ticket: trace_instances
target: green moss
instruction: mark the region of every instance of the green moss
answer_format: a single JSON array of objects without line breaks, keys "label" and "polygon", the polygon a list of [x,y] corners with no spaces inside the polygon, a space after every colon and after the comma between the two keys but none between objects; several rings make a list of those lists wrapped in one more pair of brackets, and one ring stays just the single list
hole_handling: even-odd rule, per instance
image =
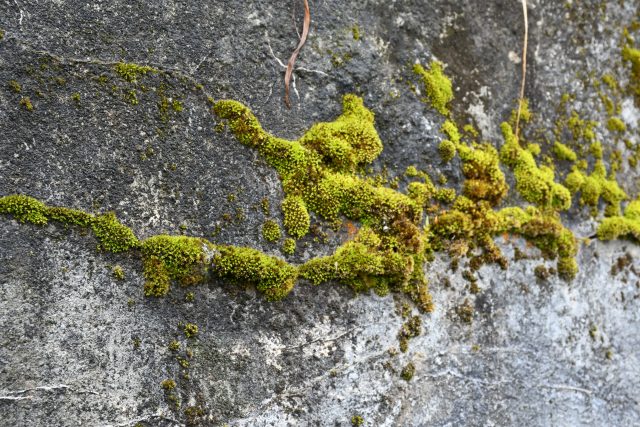
[{"label": "green moss", "polygon": [[400,375],[402,379],[406,381],[410,381],[413,377],[415,374],[415,367],[413,363],[409,362],[402,370]]},{"label": "green moss", "polygon": [[574,162],[577,160],[577,156],[575,152],[570,148],[566,145],[558,141],[556,141],[553,148],[553,151],[556,157],[560,160],[564,160]]},{"label": "green moss", "polygon": [[528,151],[535,157],[539,156],[541,153],[541,148],[539,144],[535,143],[528,143],[526,147],[527,152]]},{"label": "green moss", "polygon": [[144,240],[141,245],[144,262],[145,290],[145,296],[163,296],[168,292],[171,281],[176,281],[183,286],[193,285],[202,282],[205,278],[208,267],[206,263],[205,248],[211,249],[213,245],[204,239],[184,236],[157,235]]},{"label": "green moss", "polygon": [[505,139],[505,143],[500,152],[500,158],[503,163],[513,169],[516,181],[516,188],[523,198],[529,202],[542,207],[548,207],[559,210],[567,210],[571,204],[571,195],[567,189],[554,181],[554,172],[546,166],[538,167],[531,153],[521,148],[517,138],[513,133],[512,129],[507,123],[503,123],[501,127]]},{"label": "green moss", "polygon": [[198,335],[199,331],[199,330],[198,326],[192,323],[186,323],[184,326],[184,333],[187,339],[188,338],[193,338]]},{"label": "green moss", "polygon": [[597,235],[600,240],[611,240],[621,238],[632,238],[639,242],[640,242],[640,199],[636,199],[630,203],[626,208],[623,216],[615,216],[608,218],[604,218],[600,224],[597,231]]},{"label": "green moss", "polygon": [[442,63],[434,60],[430,64],[429,70],[425,70],[421,64],[415,64],[413,68],[413,72],[421,77],[424,85],[426,96],[426,101],[430,102],[431,106],[437,110],[442,115],[448,116],[449,112],[447,104],[453,100],[453,90],[451,81],[444,73]]},{"label": "green moss", "polygon": [[290,292],[294,285],[298,274],[297,268],[280,259],[266,255],[254,249],[228,246],[220,246],[212,262],[212,273],[219,277],[229,279],[242,284],[248,283],[255,285],[257,290],[264,293],[268,300],[279,300],[283,298]]},{"label": "green moss", "polygon": [[354,40],[359,41],[361,37],[359,26],[357,24],[352,27],[352,35]]},{"label": "green moss", "polygon": [[159,71],[152,67],[148,66],[141,65],[133,63],[124,63],[120,62],[114,66],[115,72],[122,78],[127,81],[132,83],[136,83],[139,77],[146,75],[148,73],[156,73]]},{"label": "green moss", "polygon": [[137,238],[130,229],[119,222],[113,213],[108,213],[102,215],[96,216],[92,222],[91,226],[95,235],[100,242],[99,249],[115,253],[128,251],[139,246],[139,242]]},{"label": "green moss", "polygon": [[48,223],[47,208],[45,204],[34,198],[23,195],[8,195],[0,198],[0,214],[7,214],[11,215],[17,220],[22,223],[29,222],[38,225],[44,225]]},{"label": "green moss", "polygon": [[15,93],[21,93],[22,89],[21,85],[15,80],[10,80],[8,83],[9,88]]},{"label": "green moss", "polygon": [[184,107],[183,106],[182,102],[181,102],[178,100],[173,100],[172,103],[172,109],[176,112],[182,112]]},{"label": "green moss", "polygon": [[81,97],[80,93],[76,92],[72,94],[71,98],[74,102],[79,103],[81,99]]},{"label": "green moss", "polygon": [[180,348],[180,344],[177,340],[173,340],[168,346],[168,349],[171,351],[178,351]]},{"label": "green moss", "polygon": [[570,191],[574,193],[581,191],[581,196],[580,200],[581,204],[589,206],[595,209],[601,197],[606,202],[606,213],[609,215],[619,215],[620,211],[620,203],[628,198],[626,194],[618,184],[616,180],[607,178],[606,169],[602,160],[597,160],[592,173],[588,175],[575,167],[572,170],[567,176],[565,184]]},{"label": "green moss", "polygon": [[[530,111],[528,99],[524,98],[520,104],[519,102],[520,112],[520,123],[529,123],[532,119],[533,116],[531,111]],[[517,108],[512,111],[509,123],[514,129],[516,121],[518,109]]]},{"label": "green moss", "polygon": [[595,121],[581,119],[576,111],[572,111],[571,115],[568,120],[566,124],[571,133],[574,140],[575,141],[583,140],[589,143],[595,141],[595,134],[594,129],[599,123]]},{"label": "green moss", "polygon": [[607,128],[611,131],[614,132],[618,132],[622,133],[622,132],[626,131],[626,126],[624,122],[620,119],[616,117],[612,117],[608,120],[607,124]]},{"label": "green moss", "polygon": [[286,197],[282,204],[282,208],[284,217],[284,225],[288,234],[296,238],[302,237],[308,233],[310,222],[310,217],[305,204],[301,198],[295,197]]},{"label": "green moss", "polygon": [[22,97],[19,102],[19,105],[28,111],[32,111],[34,108],[32,103],[29,97]]},{"label": "green moss", "polygon": [[438,149],[441,159],[445,162],[449,162],[455,157],[456,153],[456,147],[454,143],[448,140],[443,140],[439,145]]},{"label": "green moss", "polygon": [[161,385],[164,390],[166,391],[170,391],[175,389],[176,387],[176,383],[174,380],[170,379],[165,379],[167,380],[162,381]]},{"label": "green moss", "polygon": [[125,276],[125,275],[124,271],[122,267],[118,265],[117,265],[113,267],[112,272],[113,276],[117,279],[120,280],[124,280]]},{"label": "green moss", "polygon": [[296,242],[293,238],[288,238],[284,241],[282,250],[284,254],[290,255],[294,254],[296,249]]},{"label": "green moss", "polygon": [[272,220],[268,220],[263,223],[262,230],[262,234],[265,240],[270,242],[274,242],[278,241],[281,237],[281,232],[280,227],[276,221]]},{"label": "green moss", "polygon": [[630,63],[631,67],[631,75],[629,81],[629,85],[628,89],[636,98],[636,103],[640,98],[640,50],[633,47],[632,46],[629,40],[622,50],[622,57],[624,61]]}]

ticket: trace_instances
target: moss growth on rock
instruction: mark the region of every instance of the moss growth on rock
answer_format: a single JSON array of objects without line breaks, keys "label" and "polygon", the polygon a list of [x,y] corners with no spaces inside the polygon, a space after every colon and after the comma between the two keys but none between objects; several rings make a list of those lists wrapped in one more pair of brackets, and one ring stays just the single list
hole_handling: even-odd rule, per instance
[{"label": "moss growth on rock", "polygon": [[616,180],[607,178],[606,168],[602,160],[597,160],[592,173],[588,175],[577,167],[573,167],[571,172],[567,175],[565,183],[566,187],[573,193],[581,192],[580,203],[591,207],[595,215],[599,201],[601,197],[606,204],[605,213],[608,216],[620,215],[620,203],[628,198],[626,194],[619,185]]},{"label": "moss growth on rock", "polygon": [[282,249],[285,254],[290,255],[294,254],[296,249],[296,242],[293,238],[288,238],[284,241]]},{"label": "moss growth on rock", "polygon": [[571,148],[564,144],[558,141],[556,141],[553,148],[553,152],[558,159],[573,162],[577,161],[577,156],[575,152]]},{"label": "moss growth on rock", "polygon": [[430,64],[429,70],[425,70],[423,66],[419,64],[413,65],[413,72],[421,77],[425,89],[426,99],[440,114],[447,116],[449,115],[448,103],[453,100],[453,90],[451,81],[444,73],[442,63],[434,60]]},{"label": "moss growth on rock", "polygon": [[640,199],[636,199],[628,204],[626,208],[623,216],[615,216],[603,219],[597,230],[597,235],[600,240],[612,240],[620,238],[632,238],[636,241],[640,242]]},{"label": "moss growth on rock", "polygon": [[23,223],[27,222],[38,225],[44,225],[48,223],[47,210],[47,206],[43,203],[36,199],[25,195],[11,195],[0,198],[0,214],[10,214],[17,220]]},{"label": "moss growth on rock", "polygon": [[607,123],[607,127],[610,131],[622,133],[622,132],[626,131],[626,126],[624,122],[619,118],[615,117],[610,117]]},{"label": "moss growth on rock", "polygon": [[305,204],[301,198],[297,197],[286,197],[282,204],[282,208],[284,217],[284,225],[288,234],[296,238],[300,238],[307,234],[310,226],[310,217]]},{"label": "moss growth on rock", "polygon": [[114,213],[111,212],[106,214],[95,216],[91,224],[92,229],[99,242],[99,249],[115,253],[124,252],[139,246],[139,241],[130,228],[127,227],[118,221]]},{"label": "moss growth on rock", "polygon": [[531,153],[521,148],[518,140],[509,124],[503,122],[501,126],[505,141],[500,153],[500,158],[503,163],[513,169],[516,182],[516,189],[525,200],[538,206],[558,210],[567,210],[571,204],[571,196],[566,187],[554,182],[554,171],[544,165],[539,167]]},{"label": "moss growth on rock", "polygon": [[257,250],[249,248],[226,246],[219,246],[212,262],[211,272],[219,277],[229,279],[242,284],[249,283],[255,286],[257,290],[265,294],[267,300],[279,300],[283,298],[293,289],[298,273],[298,269],[282,260],[265,254]]},{"label": "moss growth on rock", "polygon": [[132,83],[136,83],[139,77],[146,75],[148,73],[156,73],[159,71],[153,67],[131,63],[125,63],[121,62],[114,65],[115,72],[122,78],[127,81]]},{"label": "moss growth on rock", "polygon": [[443,140],[439,145],[438,150],[441,158],[444,162],[448,162],[452,160],[455,156],[456,152],[456,147],[454,143],[448,140]]},{"label": "moss growth on rock", "polygon": [[415,373],[415,365],[411,362],[409,362],[402,370],[400,375],[403,380],[408,381],[409,381],[414,377]]},{"label": "moss growth on rock", "polygon": [[278,241],[281,237],[282,233],[281,232],[280,227],[276,221],[272,220],[268,220],[263,223],[262,230],[262,234],[265,240],[270,242],[274,242]]},{"label": "moss growth on rock", "polygon": [[157,235],[144,240],[141,244],[141,249],[144,261],[145,295],[150,296],[163,296],[168,292],[171,281],[176,281],[183,286],[193,285],[201,282],[205,279],[207,270],[206,255],[205,249],[211,250],[214,246],[209,242],[200,238],[181,236]]}]

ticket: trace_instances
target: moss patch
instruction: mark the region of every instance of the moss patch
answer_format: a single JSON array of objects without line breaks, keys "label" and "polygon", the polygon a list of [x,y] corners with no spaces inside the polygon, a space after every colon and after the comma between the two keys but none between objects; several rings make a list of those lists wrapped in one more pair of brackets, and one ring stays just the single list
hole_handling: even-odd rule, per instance
[{"label": "moss patch", "polygon": [[442,63],[434,60],[430,64],[428,71],[420,64],[413,65],[413,72],[421,77],[425,90],[426,96],[425,101],[429,102],[440,114],[447,116],[449,115],[448,103],[453,100],[453,90],[451,81],[444,73]]}]

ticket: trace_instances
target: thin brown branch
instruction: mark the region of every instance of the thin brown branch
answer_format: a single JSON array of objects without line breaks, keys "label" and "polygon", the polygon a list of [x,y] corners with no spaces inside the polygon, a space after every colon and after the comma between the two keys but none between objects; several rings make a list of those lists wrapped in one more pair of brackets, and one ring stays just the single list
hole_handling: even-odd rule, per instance
[{"label": "thin brown branch", "polygon": [[298,44],[296,48],[292,54],[289,60],[287,65],[287,69],[285,75],[285,103],[288,108],[292,108],[291,107],[289,96],[289,91],[290,81],[292,76],[294,64],[301,49],[305,43],[309,32],[310,24],[310,11],[309,7],[308,0],[304,0],[305,12],[303,26],[303,30]]},{"label": "thin brown branch", "polygon": [[522,58],[522,78],[517,111],[515,126],[515,135],[517,139],[519,132],[519,124],[521,113],[522,105],[524,101],[524,96],[526,76],[526,67],[527,69],[526,60],[527,55],[528,35],[528,23],[527,8],[527,4],[526,0],[522,0],[524,23],[524,38]]}]

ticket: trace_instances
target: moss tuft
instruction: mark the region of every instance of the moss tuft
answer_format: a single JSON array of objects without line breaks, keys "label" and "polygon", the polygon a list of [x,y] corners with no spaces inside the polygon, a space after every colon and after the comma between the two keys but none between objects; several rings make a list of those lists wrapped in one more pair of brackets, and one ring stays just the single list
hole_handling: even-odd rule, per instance
[{"label": "moss tuft", "polygon": [[48,223],[47,212],[47,208],[45,204],[34,198],[23,195],[10,195],[0,198],[0,214],[8,214],[13,215],[15,219],[22,223],[29,222],[38,225],[44,225]]},{"label": "moss tuft", "polygon": [[620,119],[616,117],[610,117],[607,123],[607,127],[610,131],[614,132],[618,132],[622,133],[622,132],[626,131],[626,126],[624,122]]},{"label": "moss tuft", "polygon": [[597,235],[600,240],[612,240],[620,238],[632,238],[639,242],[640,242],[640,199],[636,199],[630,203],[626,208],[623,216],[616,216],[603,219],[597,230]]},{"label": "moss tuft", "polygon": [[249,248],[226,246],[220,246],[212,262],[212,273],[219,277],[229,279],[242,284],[248,283],[256,286],[257,290],[264,293],[268,300],[279,300],[285,297],[293,288],[298,274],[297,268],[280,259],[266,255],[257,250]]},{"label": "moss tuft", "polygon": [[577,156],[575,152],[570,148],[566,145],[558,141],[556,141],[553,148],[553,152],[558,159],[573,162],[577,161]]},{"label": "moss tuft", "polygon": [[286,197],[282,204],[282,208],[284,216],[284,225],[287,231],[287,233],[293,237],[298,238],[302,237],[307,234],[310,226],[310,218],[305,204],[301,198],[295,197]]},{"label": "moss tuft", "polygon": [[131,249],[139,247],[139,242],[137,238],[133,233],[131,229],[125,226],[118,221],[114,213],[109,213],[96,216],[92,222],[91,226],[95,235],[100,242],[99,249],[116,253],[125,252]]},{"label": "moss tuft", "polygon": [[283,248],[282,249],[285,254],[290,255],[294,254],[296,249],[296,242],[295,240],[291,238],[286,238],[283,244]]},{"label": "moss tuft", "polygon": [[456,147],[454,143],[448,140],[443,140],[439,145],[438,150],[441,158],[444,162],[448,162],[452,160],[456,153]]},{"label": "moss tuft", "polygon": [[276,221],[272,220],[268,220],[263,223],[262,230],[262,234],[265,240],[270,242],[274,242],[278,241],[281,237],[281,232],[280,227]]},{"label": "moss tuft", "polygon": [[132,83],[136,83],[139,77],[147,74],[148,73],[155,73],[159,72],[155,68],[148,66],[141,65],[133,63],[126,63],[120,62],[115,65],[115,70],[118,75],[125,80]]},{"label": "moss tuft", "polygon": [[421,77],[425,88],[426,95],[426,99],[441,115],[449,116],[449,110],[447,104],[453,100],[453,90],[451,80],[444,74],[442,62],[435,61],[431,61],[429,70],[425,70],[423,66],[419,64],[415,64],[413,68],[413,72]]},{"label": "moss tuft", "polygon": [[193,285],[204,281],[208,267],[206,263],[205,248],[211,249],[213,245],[204,239],[184,236],[157,235],[144,240],[141,245],[144,262],[145,290],[145,296],[164,296],[169,290],[170,284],[173,279],[183,286]]},{"label": "moss tuft", "polygon": [[538,167],[531,153],[521,148],[518,140],[509,124],[503,122],[501,126],[505,141],[500,153],[500,158],[503,163],[513,169],[516,181],[516,188],[523,198],[529,202],[541,207],[549,207],[558,210],[567,210],[571,204],[571,196],[566,187],[554,182],[554,171],[545,166]]}]

